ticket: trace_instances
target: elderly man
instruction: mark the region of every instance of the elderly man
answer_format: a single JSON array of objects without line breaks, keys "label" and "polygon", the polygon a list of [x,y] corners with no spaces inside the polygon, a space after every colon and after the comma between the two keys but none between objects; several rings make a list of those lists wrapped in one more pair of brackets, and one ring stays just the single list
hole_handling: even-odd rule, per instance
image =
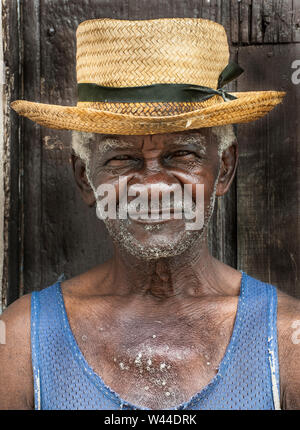
[{"label": "elderly man", "polygon": [[[77,107],[65,107],[18,101],[11,106],[18,112],[43,125],[73,130],[72,165],[76,182],[85,202],[102,214],[99,186],[116,191],[115,216],[103,217],[113,241],[115,251],[112,259],[75,278],[57,282],[39,292],[24,296],[7,308],[2,317],[7,329],[7,344],[1,346],[1,366],[0,407],[10,409],[295,409],[300,407],[300,348],[292,325],[300,316],[300,302],[276,289],[222,263],[211,256],[207,241],[207,229],[216,197],[225,195],[233,180],[237,164],[237,143],[232,124],[254,120],[264,115],[280,102],[284,94],[274,91],[227,94],[221,86],[241,73],[240,67],[232,64],[228,67],[228,47],[223,26],[201,19],[170,19],[146,21],[121,21],[105,19],[83,22],[77,32],[77,74],[79,85],[79,101]],[[202,224],[192,229],[190,218],[174,196],[169,201],[170,216],[165,218],[162,198],[152,217],[152,188],[162,192],[175,186],[184,192],[188,187],[197,217],[197,185],[202,185]],[[124,197],[131,203],[136,190],[146,191],[146,201],[151,203],[144,216],[135,216],[127,210],[126,216],[120,216]],[[106,207],[115,201],[108,195]]]}]

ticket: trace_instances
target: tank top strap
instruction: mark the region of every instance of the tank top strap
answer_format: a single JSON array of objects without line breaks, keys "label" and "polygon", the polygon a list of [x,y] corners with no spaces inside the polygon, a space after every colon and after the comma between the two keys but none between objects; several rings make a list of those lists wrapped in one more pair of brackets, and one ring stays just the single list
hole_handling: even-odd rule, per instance
[{"label": "tank top strap", "polygon": [[280,409],[280,397],[279,366],[278,351],[277,328],[277,288],[271,284],[260,281],[244,273],[245,280],[242,284],[241,288],[240,297],[243,304],[240,316],[243,320],[242,329],[245,333],[240,333],[239,339],[245,339],[247,335],[248,338],[253,340],[260,338],[262,342],[262,351],[265,351],[269,367],[274,406],[275,409]]},{"label": "tank top strap", "polygon": [[34,401],[35,409],[39,410],[42,408],[41,395],[42,390],[41,383],[41,374],[42,358],[40,349],[41,341],[40,337],[42,332],[42,341],[47,339],[44,334],[50,335],[49,330],[58,337],[62,335],[61,317],[57,299],[59,292],[59,280],[56,283],[38,292],[36,291],[32,292],[31,297],[31,350],[34,385]]}]

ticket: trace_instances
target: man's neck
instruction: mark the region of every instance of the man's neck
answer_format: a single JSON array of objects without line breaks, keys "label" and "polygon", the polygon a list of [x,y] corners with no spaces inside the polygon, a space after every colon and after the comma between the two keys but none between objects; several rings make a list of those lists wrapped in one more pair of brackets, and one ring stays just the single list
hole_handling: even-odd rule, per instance
[{"label": "man's neck", "polygon": [[166,299],[178,297],[201,297],[216,295],[235,295],[238,291],[237,273],[234,269],[230,268],[212,257],[208,248],[207,237],[204,235],[200,242],[195,243],[193,247],[180,256],[169,258],[162,258],[155,260],[143,260],[126,253],[119,248],[116,248],[114,257],[111,261],[110,271],[114,274],[112,281],[112,293],[118,295],[126,295],[145,296],[160,299]]}]

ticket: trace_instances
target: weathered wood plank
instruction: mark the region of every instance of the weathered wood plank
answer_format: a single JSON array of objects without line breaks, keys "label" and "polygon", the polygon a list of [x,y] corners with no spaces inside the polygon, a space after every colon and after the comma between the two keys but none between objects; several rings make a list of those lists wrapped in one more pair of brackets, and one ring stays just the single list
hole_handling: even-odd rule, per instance
[{"label": "weathered wood plank", "polygon": [[279,0],[278,3],[278,10],[276,11],[278,22],[278,38],[279,42],[284,43],[291,42],[293,39],[293,0]]},{"label": "weathered wood plank", "polygon": [[270,2],[265,2],[265,0],[262,4],[262,22],[263,42],[266,43],[277,43],[278,41],[278,32],[276,26],[276,19],[274,19],[275,15],[274,10],[274,1]]},{"label": "weathered wood plank", "polygon": [[[292,0],[275,0],[271,2],[264,1],[262,4],[262,10],[259,12],[262,13],[262,23],[263,43],[286,43],[292,41],[292,20],[293,4]],[[255,16],[252,21],[255,22]]]},{"label": "weathered wood plank", "polygon": [[292,38],[294,42],[300,42],[300,0],[294,0],[293,3],[293,15],[292,34]]},{"label": "weathered wood plank", "polygon": [[287,45],[247,47],[239,47],[239,62],[247,72],[238,79],[238,91],[261,90],[287,90],[287,95],[283,104],[279,106],[265,118],[248,125],[239,125],[240,161],[237,178],[237,225],[238,233],[237,258],[239,267],[255,277],[274,284],[290,294],[300,297],[299,275],[300,257],[299,237],[300,229],[300,188],[299,141],[300,125],[299,121],[300,111],[300,85],[294,85],[291,81],[291,63],[296,58],[300,58],[300,46],[295,44]]},{"label": "weathered wood plank", "polygon": [[4,164],[4,186],[5,196],[4,219],[4,263],[2,285],[2,303],[4,307],[16,299],[20,293],[20,262],[21,258],[19,242],[21,225],[20,224],[20,199],[19,186],[20,164],[20,118],[10,108],[9,104],[11,100],[17,99],[21,95],[20,56],[20,12],[16,0],[3,2],[2,8],[3,28],[3,45],[4,49],[3,56],[6,72],[6,85],[4,89],[4,152],[6,155],[6,160]]},{"label": "weathered wood plank", "polygon": [[[24,152],[24,175],[23,179],[24,189],[24,223],[26,227],[24,230],[24,292],[28,292],[36,289],[41,282],[42,270],[37,268],[42,268],[41,261],[41,249],[42,245],[41,234],[43,223],[41,197],[43,190],[40,182],[42,167],[41,130],[39,126],[31,121],[24,120],[23,125],[22,136]],[[23,9],[23,33],[24,55],[23,65],[24,81],[24,99],[41,102],[41,90],[40,61],[41,57],[40,50],[40,1],[36,0],[28,3]]]},{"label": "weathered wood plank", "polygon": [[249,44],[251,40],[251,30],[252,8],[252,0],[244,0],[240,2],[239,3],[240,10],[239,15],[240,18],[239,23],[240,28],[239,37],[239,43],[245,44]]},{"label": "weathered wood plank", "polygon": [[202,0],[194,0],[180,1],[176,0],[171,2],[167,0],[150,0],[152,1],[144,0],[129,0],[128,19],[150,19],[161,18],[184,17],[197,17],[201,16],[202,10]]},{"label": "weathered wood plank", "polygon": [[239,3],[236,1],[231,1],[230,4],[231,10],[230,8],[231,25],[231,29],[230,33],[231,39],[231,43],[238,44],[240,39],[239,32],[240,32],[239,17]]},{"label": "weathered wood plank", "polygon": [[256,44],[264,43],[263,42],[263,18],[262,14],[263,6],[263,1],[265,0],[252,0],[252,7],[251,28],[251,43]]},{"label": "weathered wood plank", "polygon": [[297,12],[297,5],[293,4],[293,0],[275,0],[271,1],[257,0],[231,0],[231,37],[232,43],[241,44],[280,43],[286,43],[294,41],[293,33],[297,30],[297,24],[293,21],[293,17]]}]

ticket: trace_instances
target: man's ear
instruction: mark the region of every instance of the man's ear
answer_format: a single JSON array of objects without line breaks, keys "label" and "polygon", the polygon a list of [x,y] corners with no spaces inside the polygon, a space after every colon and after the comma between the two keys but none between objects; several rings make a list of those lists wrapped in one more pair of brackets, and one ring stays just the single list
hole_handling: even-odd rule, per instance
[{"label": "man's ear", "polygon": [[216,196],[221,196],[225,194],[228,190],[233,180],[235,175],[238,162],[238,151],[237,140],[231,146],[224,150],[221,158],[221,162],[220,173],[218,182],[216,190]]},{"label": "man's ear", "polygon": [[77,156],[73,151],[71,154],[71,162],[76,183],[80,191],[81,196],[86,204],[91,207],[95,205],[96,199],[95,201],[95,196],[93,190],[90,185],[86,175],[86,166],[83,160]]}]

